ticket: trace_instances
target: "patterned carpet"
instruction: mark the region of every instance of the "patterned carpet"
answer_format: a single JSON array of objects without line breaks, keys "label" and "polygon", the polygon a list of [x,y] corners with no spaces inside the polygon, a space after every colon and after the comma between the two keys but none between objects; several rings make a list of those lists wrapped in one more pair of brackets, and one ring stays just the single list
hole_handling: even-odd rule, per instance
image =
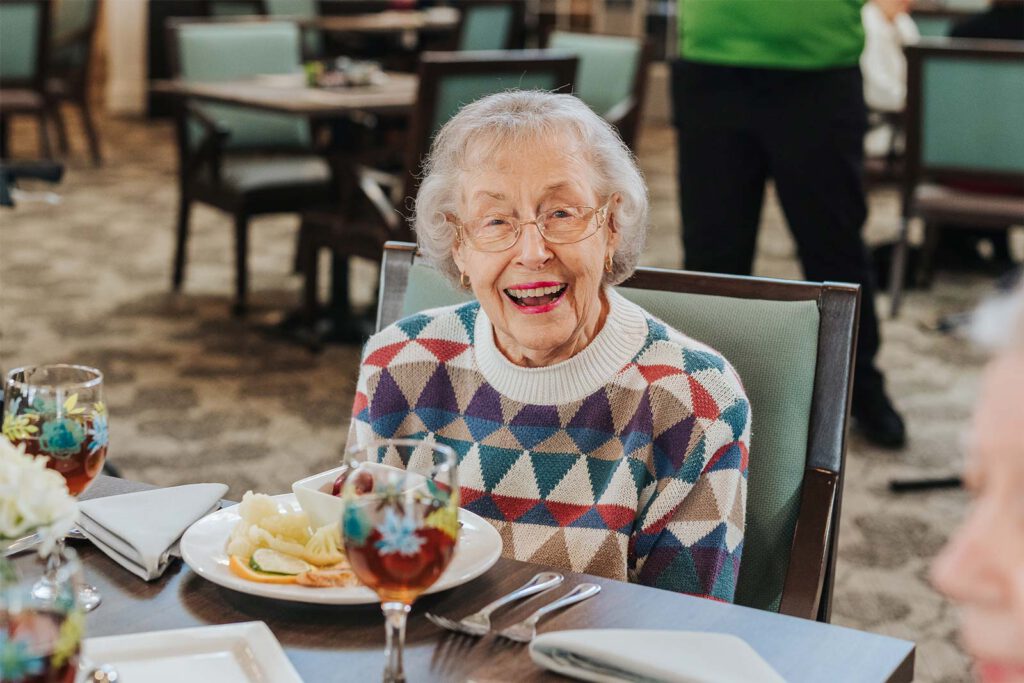
[{"label": "patterned carpet", "polygon": [[[212,209],[196,208],[187,282],[180,297],[168,293],[176,192],[170,125],[108,119],[102,125],[108,163],[96,170],[87,164],[79,135],[56,206],[36,201],[0,213],[0,367],[51,361],[71,361],[98,366],[107,374],[112,436],[111,459],[130,477],[162,485],[207,480],[226,482],[235,498],[249,488],[272,493],[288,491],[292,481],[335,464],[345,437],[360,349],[333,345],[317,356],[274,335],[268,325],[298,301],[299,279],[291,273],[296,218],[278,217],[256,220],[252,234],[253,316],[242,322],[227,315],[232,285],[230,222]],[[967,496],[957,490],[893,496],[886,488],[890,478],[953,475],[959,468],[960,440],[970,409],[982,358],[960,340],[929,331],[940,314],[970,307],[992,284],[987,277],[941,274],[933,290],[909,293],[901,319],[885,322],[882,360],[893,396],[907,417],[912,443],[904,453],[878,451],[854,436],[849,449],[833,622],[916,641],[918,681],[967,681],[969,664],[956,643],[954,612],[926,583],[929,562],[963,514]],[[672,131],[653,127],[644,133],[640,155],[654,198],[654,226],[644,264],[675,267],[680,263]],[[756,270],[765,276],[799,277],[793,247],[774,199],[765,209]],[[898,215],[894,191],[873,192],[868,238],[875,243],[894,235]],[[377,281],[373,264],[357,264],[352,271],[357,297],[366,302]],[[14,154],[34,154],[34,128],[27,124],[14,126]]]}]

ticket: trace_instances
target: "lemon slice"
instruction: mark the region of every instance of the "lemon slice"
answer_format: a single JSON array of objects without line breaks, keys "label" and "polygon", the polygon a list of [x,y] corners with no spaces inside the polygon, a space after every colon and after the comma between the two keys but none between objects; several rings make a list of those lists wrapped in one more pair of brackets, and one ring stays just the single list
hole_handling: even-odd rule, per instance
[{"label": "lemon slice", "polygon": [[250,561],[250,566],[257,571],[268,573],[290,575],[296,575],[313,569],[312,565],[301,559],[269,548],[261,548],[254,552]]}]

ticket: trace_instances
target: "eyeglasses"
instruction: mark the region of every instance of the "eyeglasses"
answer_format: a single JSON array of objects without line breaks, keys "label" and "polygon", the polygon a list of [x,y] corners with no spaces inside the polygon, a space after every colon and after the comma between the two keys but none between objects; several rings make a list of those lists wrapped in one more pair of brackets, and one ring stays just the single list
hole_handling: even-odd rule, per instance
[{"label": "eyeglasses", "polygon": [[555,208],[542,213],[532,220],[521,221],[511,216],[494,213],[455,223],[458,241],[467,243],[476,250],[487,252],[500,252],[513,247],[518,241],[524,226],[534,223],[545,241],[555,244],[569,244],[579,242],[595,234],[606,223],[609,201],[597,208],[573,206]]}]

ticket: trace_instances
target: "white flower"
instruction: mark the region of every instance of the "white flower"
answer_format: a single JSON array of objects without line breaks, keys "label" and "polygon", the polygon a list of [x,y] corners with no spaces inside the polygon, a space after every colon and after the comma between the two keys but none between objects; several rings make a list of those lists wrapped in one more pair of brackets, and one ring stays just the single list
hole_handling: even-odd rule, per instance
[{"label": "white flower", "polygon": [[77,501],[69,493],[64,478],[57,472],[46,467],[46,459],[25,454],[23,445],[16,448],[6,439],[0,436],[0,539],[18,538],[34,531],[41,535],[43,543],[39,553],[48,554],[56,540],[63,537],[73,525],[77,517]]}]

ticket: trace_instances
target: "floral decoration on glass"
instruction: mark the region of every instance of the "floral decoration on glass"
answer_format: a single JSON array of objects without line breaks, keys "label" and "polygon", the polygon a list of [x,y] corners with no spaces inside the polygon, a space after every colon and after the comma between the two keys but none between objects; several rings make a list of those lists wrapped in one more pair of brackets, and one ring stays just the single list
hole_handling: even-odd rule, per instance
[{"label": "floral decoration on glass", "polygon": [[[349,451],[349,456],[362,457],[362,462],[353,461],[342,490],[344,505],[341,523],[341,535],[347,557],[358,579],[378,594],[386,620],[385,681],[404,681],[402,653],[406,617],[414,600],[438,580],[453,558],[459,534],[457,460],[454,450],[444,445],[412,439],[392,439]],[[385,462],[401,463],[405,469],[389,466]]]}]

